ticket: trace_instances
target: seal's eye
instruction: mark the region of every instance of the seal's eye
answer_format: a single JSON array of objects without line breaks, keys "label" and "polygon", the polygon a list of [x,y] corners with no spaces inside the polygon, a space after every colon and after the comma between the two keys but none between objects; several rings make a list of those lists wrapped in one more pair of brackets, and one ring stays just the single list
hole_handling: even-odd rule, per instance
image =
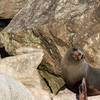
[{"label": "seal's eye", "polygon": [[73,51],[77,51],[77,47],[76,49],[74,46]]}]

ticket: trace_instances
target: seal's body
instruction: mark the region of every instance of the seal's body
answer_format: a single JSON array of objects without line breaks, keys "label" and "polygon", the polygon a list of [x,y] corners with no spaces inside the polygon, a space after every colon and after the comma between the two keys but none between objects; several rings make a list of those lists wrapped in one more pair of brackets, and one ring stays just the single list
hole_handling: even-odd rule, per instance
[{"label": "seal's body", "polygon": [[94,68],[89,65],[86,61],[85,59],[85,55],[82,49],[81,48],[76,46],[77,47],[70,48],[65,55],[62,61],[62,75],[65,81],[67,88],[76,93],[77,93],[80,91],[78,90],[83,78],[84,77],[85,77],[87,86],[87,92],[88,96],[97,95],[99,95],[100,93],[100,69]]}]

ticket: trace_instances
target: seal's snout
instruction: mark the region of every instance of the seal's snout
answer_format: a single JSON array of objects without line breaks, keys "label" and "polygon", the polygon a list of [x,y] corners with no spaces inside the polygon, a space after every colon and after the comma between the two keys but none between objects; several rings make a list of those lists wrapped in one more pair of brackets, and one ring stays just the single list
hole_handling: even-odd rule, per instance
[{"label": "seal's snout", "polygon": [[72,53],[71,54],[74,59],[75,60],[76,60],[80,61],[83,57],[83,55],[80,49],[76,47],[73,47],[72,49]]}]

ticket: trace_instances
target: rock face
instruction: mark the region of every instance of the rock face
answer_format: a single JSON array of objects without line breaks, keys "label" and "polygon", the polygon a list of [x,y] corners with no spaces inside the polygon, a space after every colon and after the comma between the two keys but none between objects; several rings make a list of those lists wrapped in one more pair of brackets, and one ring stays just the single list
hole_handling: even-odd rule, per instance
[{"label": "rock face", "polygon": [[28,0],[0,0],[0,18],[7,19],[11,18],[24,6],[27,1]]},{"label": "rock face", "polygon": [[0,100],[36,100],[32,95],[30,91],[21,83],[11,78],[6,75],[2,74],[0,74]]},{"label": "rock face", "polygon": [[[40,49],[34,49],[29,47],[29,48],[24,47],[16,50],[16,55],[18,56],[8,57],[0,60],[0,73],[7,74],[5,75],[0,74],[0,91],[2,91],[2,93],[0,95],[0,100],[51,100],[51,97],[49,93],[43,89],[42,85],[41,84],[41,79],[39,74],[38,73],[37,68],[41,61],[42,61],[43,55],[43,51]],[[10,78],[10,77],[14,77],[13,78],[18,80],[18,81],[16,81]],[[23,85],[21,84],[23,83],[25,85]],[[11,76],[9,77],[7,75]]]},{"label": "rock face", "polygon": [[40,73],[43,78],[48,84],[51,91],[51,92],[56,93],[57,90],[64,84],[63,80],[59,77],[57,77],[61,75],[61,70],[60,65],[61,59],[65,52],[65,50],[71,46],[76,44],[82,46],[86,52],[87,55],[90,63],[97,66],[100,65],[100,63],[98,59],[100,58],[100,50],[99,46],[100,42],[100,16],[99,12],[100,8],[100,1],[98,0],[29,0],[29,1],[26,6],[21,9],[14,17],[9,25],[2,31],[0,35],[0,39],[3,44],[4,45],[7,52],[11,55],[16,55],[16,49],[17,49],[24,46],[36,47],[43,48],[44,52],[44,57],[42,62],[38,68]]},{"label": "rock face", "polygon": [[[10,57],[8,57],[0,60],[0,73],[6,74],[20,81],[30,89],[33,88],[38,87],[42,87],[41,84],[40,80],[41,80],[37,70],[38,65],[41,63],[43,56],[43,51],[39,49],[27,48],[21,48],[18,50],[16,50],[16,53],[21,54],[16,56]],[[26,54],[22,54],[23,52],[25,53],[26,51]]]}]

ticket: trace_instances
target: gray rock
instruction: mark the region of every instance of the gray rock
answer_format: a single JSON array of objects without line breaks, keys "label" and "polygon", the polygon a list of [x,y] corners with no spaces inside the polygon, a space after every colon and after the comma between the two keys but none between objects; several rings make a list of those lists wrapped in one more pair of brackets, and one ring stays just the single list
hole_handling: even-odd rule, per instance
[{"label": "gray rock", "polygon": [[0,74],[0,100],[36,100],[32,95],[32,93],[21,83],[13,79],[6,75],[2,74]]}]

